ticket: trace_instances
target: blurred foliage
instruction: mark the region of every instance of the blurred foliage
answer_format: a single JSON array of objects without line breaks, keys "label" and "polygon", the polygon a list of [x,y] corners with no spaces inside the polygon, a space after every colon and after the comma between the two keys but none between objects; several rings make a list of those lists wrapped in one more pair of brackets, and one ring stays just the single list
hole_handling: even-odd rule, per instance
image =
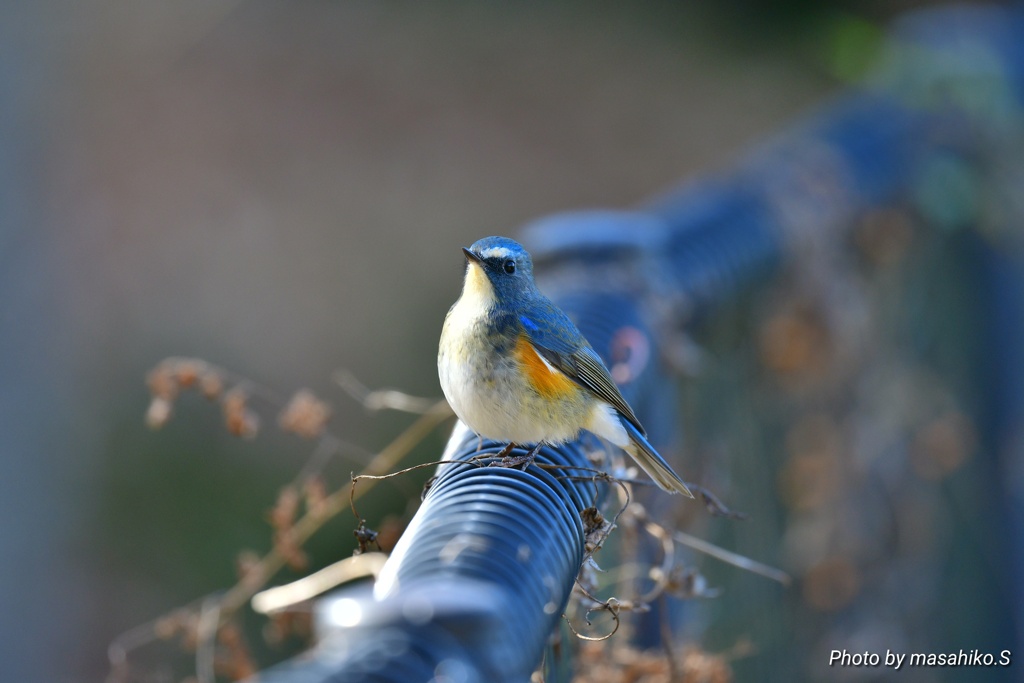
[{"label": "blurred foliage", "polygon": [[[836,648],[859,652],[954,652],[967,647],[996,653],[1012,644],[1012,616],[1005,598],[1010,577],[996,550],[1004,531],[997,500],[989,492],[999,487],[991,449],[981,430],[988,408],[979,381],[984,350],[983,287],[971,255],[978,237],[967,233],[950,234],[905,207],[880,210],[862,217],[849,251],[827,287],[814,287],[796,262],[783,277],[716,315],[698,336],[710,356],[706,372],[686,385],[687,420],[696,452],[708,454],[708,484],[754,515],[745,523],[708,523],[706,536],[725,546],[785,568],[798,580],[788,592],[709,561],[701,564],[711,584],[725,588],[717,603],[700,609],[710,617],[703,647],[725,652],[742,638],[755,644],[756,654],[733,662],[736,680],[832,680],[824,654]],[[959,672],[901,671],[906,680],[959,680]],[[874,680],[881,672],[842,670],[848,680]],[[1012,671],[986,672],[986,680],[1012,680]]]}]

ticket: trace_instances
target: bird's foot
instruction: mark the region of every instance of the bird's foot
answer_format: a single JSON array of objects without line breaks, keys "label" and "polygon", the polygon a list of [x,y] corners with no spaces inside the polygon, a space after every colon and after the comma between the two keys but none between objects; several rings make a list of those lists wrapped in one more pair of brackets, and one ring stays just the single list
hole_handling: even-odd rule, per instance
[{"label": "bird's foot", "polygon": [[503,467],[518,467],[524,471],[532,464],[540,450],[542,444],[535,445],[530,451],[525,454],[513,456],[509,454],[515,445],[510,443],[509,446],[504,449],[497,456],[501,458],[495,465]]},{"label": "bird's foot", "polygon": [[499,459],[499,462],[492,462],[487,466],[503,466],[504,461],[508,460],[512,451],[517,445],[511,441],[500,451],[496,454],[490,453],[478,453],[470,459],[475,461]]}]

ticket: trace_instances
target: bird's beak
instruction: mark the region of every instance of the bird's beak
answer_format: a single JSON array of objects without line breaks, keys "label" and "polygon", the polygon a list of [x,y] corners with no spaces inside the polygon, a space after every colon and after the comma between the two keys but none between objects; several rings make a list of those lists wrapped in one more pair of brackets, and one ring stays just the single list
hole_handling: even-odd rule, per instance
[{"label": "bird's beak", "polygon": [[479,256],[467,248],[462,248],[468,262],[477,264],[482,266],[483,260]]}]

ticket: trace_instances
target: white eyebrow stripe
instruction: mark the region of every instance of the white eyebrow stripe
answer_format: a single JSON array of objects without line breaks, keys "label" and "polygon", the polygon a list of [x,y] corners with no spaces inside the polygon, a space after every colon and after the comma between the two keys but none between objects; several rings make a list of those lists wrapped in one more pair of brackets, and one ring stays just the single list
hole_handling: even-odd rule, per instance
[{"label": "white eyebrow stripe", "polygon": [[511,251],[505,247],[494,247],[487,249],[480,252],[480,256],[485,259],[490,258],[506,258],[511,255]]}]

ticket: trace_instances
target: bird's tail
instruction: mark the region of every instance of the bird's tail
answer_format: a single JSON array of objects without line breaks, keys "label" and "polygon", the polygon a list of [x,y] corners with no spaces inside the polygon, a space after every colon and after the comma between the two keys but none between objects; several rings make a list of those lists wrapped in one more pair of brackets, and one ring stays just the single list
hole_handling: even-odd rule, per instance
[{"label": "bird's tail", "polygon": [[670,493],[682,493],[690,498],[694,497],[684,482],[632,423],[623,418],[622,423],[629,437],[629,444],[623,447],[637,463],[657,484],[661,488]]}]

